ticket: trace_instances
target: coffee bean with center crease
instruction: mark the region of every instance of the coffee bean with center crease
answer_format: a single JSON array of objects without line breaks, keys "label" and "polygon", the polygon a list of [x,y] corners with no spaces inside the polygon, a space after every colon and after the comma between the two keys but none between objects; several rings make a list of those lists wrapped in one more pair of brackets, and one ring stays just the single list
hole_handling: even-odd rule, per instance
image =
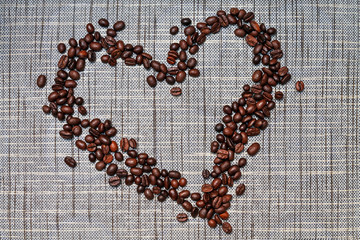
[{"label": "coffee bean with center crease", "polygon": [[238,195],[238,196],[243,194],[245,190],[245,185],[243,184],[239,184],[237,188],[236,189],[236,195]]},{"label": "coffee bean with center crease", "polygon": [[213,189],[213,187],[209,184],[206,184],[202,185],[202,189],[201,187],[202,192],[207,193],[212,191]]},{"label": "coffee bean with center crease", "polygon": [[75,143],[77,147],[81,150],[85,150],[87,147],[86,143],[85,142],[81,140],[77,140]]},{"label": "coffee bean with center crease", "polygon": [[188,217],[186,213],[179,213],[177,216],[177,220],[180,222],[184,222],[188,220]]},{"label": "coffee bean with center crease", "polygon": [[248,45],[252,46],[253,48],[258,42],[258,40],[254,37],[251,35],[247,35],[245,38],[246,41]]},{"label": "coffee bean with center crease", "polygon": [[202,175],[204,179],[208,179],[210,175],[210,174],[209,170],[205,169],[202,171]]},{"label": "coffee bean with center crease", "polygon": [[107,171],[106,171],[109,176],[111,176],[115,175],[116,171],[117,173],[118,166],[115,164],[110,164],[107,169]]},{"label": "coffee bean with center crease", "polygon": [[69,131],[61,130],[59,133],[62,138],[67,139],[72,139],[73,137],[73,133]]},{"label": "coffee bean with center crease", "polygon": [[277,91],[276,93],[275,91],[275,99],[280,100],[283,98],[283,93],[281,91]]},{"label": "coffee bean with center crease", "polygon": [[62,55],[58,62],[58,67],[62,69],[66,68],[69,59],[67,55]]},{"label": "coffee bean with center crease", "polygon": [[182,94],[182,92],[181,88],[177,87],[173,87],[170,91],[171,95],[176,96],[178,96]]},{"label": "coffee bean with center crease", "polygon": [[129,149],[129,142],[127,138],[122,138],[120,141],[120,149],[124,152],[128,151]]},{"label": "coffee bean with center crease", "polygon": [[168,175],[170,178],[179,179],[181,178],[181,176],[180,172],[176,171],[169,171],[169,174]]},{"label": "coffee bean with center crease", "polygon": [[304,89],[304,83],[301,81],[297,81],[295,85],[295,87],[298,92],[302,92]]},{"label": "coffee bean with center crease", "polygon": [[66,156],[64,160],[67,165],[72,168],[76,167],[77,164],[75,160],[73,160],[75,159],[69,156]]},{"label": "coffee bean with center crease", "polygon": [[46,76],[42,75],[39,75],[37,79],[37,85],[39,88],[43,88],[46,84],[47,79]]},{"label": "coffee bean with center crease", "polygon": [[181,83],[185,80],[186,76],[186,73],[183,71],[179,71],[176,75],[176,82]]},{"label": "coffee bean with center crease", "polygon": [[232,231],[232,227],[228,222],[224,222],[222,225],[222,228],[225,233],[230,234]]},{"label": "coffee bean with center crease", "polygon": [[183,207],[186,211],[191,212],[193,208],[192,204],[188,201],[184,201],[182,204]]},{"label": "coffee bean with center crease", "polygon": [[117,176],[113,176],[115,177],[111,177],[109,180],[109,185],[113,187],[116,187],[120,185],[121,183],[121,179]]}]

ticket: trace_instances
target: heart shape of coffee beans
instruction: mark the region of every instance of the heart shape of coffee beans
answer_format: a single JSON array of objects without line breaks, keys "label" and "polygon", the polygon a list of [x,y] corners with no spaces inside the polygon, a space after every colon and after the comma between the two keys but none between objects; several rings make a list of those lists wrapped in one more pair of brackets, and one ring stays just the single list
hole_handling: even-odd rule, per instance
[{"label": "heart shape of coffee beans", "polygon": [[[268,125],[266,118],[270,118],[270,111],[275,108],[272,92],[274,85],[287,83],[291,77],[286,66],[281,67],[279,60],[283,55],[279,41],[273,40],[271,36],[277,33],[275,28],[266,28],[263,23],[259,25],[254,19],[254,13],[232,7],[229,14],[221,10],[214,16],[210,16],[203,22],[197,23],[195,27],[191,25],[191,19],[185,18],[180,21],[185,26],[184,33],[186,37],[178,43],[172,43],[166,60],[169,65],[178,65],[169,67],[162,63],[153,59],[151,55],[145,52],[141,45],[134,46],[115,39],[117,32],[125,29],[125,22],[117,21],[112,28],[107,29],[105,38],[90,23],[86,25],[87,34],[77,42],[74,38],[69,39],[70,47],[65,55],[62,55],[58,63],[59,70],[48,99],[51,104],[43,106],[44,113],[50,113],[61,121],[67,119],[59,133],[65,140],[80,136],[85,128],[90,128],[84,140],[76,139],[76,146],[80,149],[89,151],[89,161],[95,163],[96,170],[105,171],[110,177],[109,184],[114,187],[119,186],[124,178],[126,185],[136,184],[138,194],[143,193],[147,199],[151,200],[157,195],[158,201],[163,202],[169,197],[183,207],[185,211],[190,212],[192,217],[199,217],[208,220],[208,225],[213,228],[220,224],[225,233],[232,233],[232,226],[226,221],[229,217],[227,210],[233,197],[228,191],[241,176],[240,168],[246,166],[246,158],[241,158],[234,164],[235,155],[243,152],[249,137],[259,135]],[[80,77],[79,71],[84,71],[86,60],[93,63],[96,59],[96,53],[104,49],[108,52],[100,58],[102,62],[114,66],[120,58],[129,66],[142,65],[147,69],[151,68],[156,71],[156,76],[150,75],[146,80],[150,87],[155,87],[158,82],[164,81],[171,85],[184,82],[187,74],[197,78],[201,73],[196,69],[197,61],[194,57],[188,58],[188,54],[195,55],[210,34],[215,34],[229,25],[237,25],[234,34],[238,37],[245,38],[247,44],[253,48],[254,57],[252,61],[256,66],[261,62],[265,66],[253,73],[252,80],[255,84],[251,86],[245,84],[240,99],[222,108],[226,115],[222,118],[223,123],[217,123],[214,130],[218,133],[210,148],[211,152],[216,154],[212,171],[203,170],[202,174],[205,179],[214,178],[210,184],[203,184],[200,192],[191,192],[185,189],[188,181],[177,170],[156,169],[156,159],[145,153],[137,153],[137,140],[124,138],[117,142],[113,140],[118,131],[109,120],[102,121],[97,118],[91,120],[74,117],[74,106],[78,105],[78,111],[82,116],[87,114],[83,98],[74,96],[74,90]],[[260,143],[253,143],[247,149],[248,155],[253,156],[260,150]],[[45,87],[47,77],[40,75],[37,80],[38,87]],[[76,167],[76,161],[71,157],[65,157],[65,163],[71,167]],[[235,195],[242,195],[245,190],[245,184],[236,186]],[[176,218],[180,222],[188,221],[187,213],[179,213]],[[181,95],[182,89],[174,86],[169,92],[175,96]],[[125,164],[130,170],[119,168],[114,159],[121,162],[125,160]],[[109,27],[108,19],[100,19],[98,23],[103,27]],[[60,43],[57,50],[63,54],[66,50],[66,44]],[[283,99],[283,93],[279,91],[274,94],[274,98],[278,100]],[[175,35],[180,29],[175,26],[170,28],[170,34]],[[303,82],[296,84],[298,90],[303,90]],[[124,152],[129,156],[124,159]]]}]

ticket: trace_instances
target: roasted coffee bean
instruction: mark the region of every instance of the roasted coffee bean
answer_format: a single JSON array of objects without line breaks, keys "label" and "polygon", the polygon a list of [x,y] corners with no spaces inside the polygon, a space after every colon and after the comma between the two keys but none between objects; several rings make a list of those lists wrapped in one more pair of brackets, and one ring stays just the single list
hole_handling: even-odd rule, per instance
[{"label": "roasted coffee bean", "polygon": [[236,191],[236,195],[238,195],[238,196],[243,194],[245,191],[245,185],[244,184],[240,184],[239,186],[238,184],[238,188],[237,186],[235,193]]},{"label": "roasted coffee bean", "polygon": [[84,150],[88,147],[87,146],[85,142],[81,140],[77,140],[75,143],[78,148],[82,150]]},{"label": "roasted coffee bean", "polygon": [[39,88],[43,88],[46,84],[47,79],[45,75],[39,75],[37,79],[37,85]]},{"label": "roasted coffee bean", "polygon": [[66,68],[66,67],[68,63],[68,59],[69,59],[67,55],[62,55],[58,62],[58,67],[62,69]]},{"label": "roasted coffee bean", "polygon": [[149,200],[151,200],[155,197],[154,196],[153,192],[149,189],[145,189],[144,193],[145,197]]},{"label": "roasted coffee bean", "polygon": [[188,198],[190,195],[190,191],[188,190],[184,190],[182,191],[177,195],[181,198]]},{"label": "roasted coffee bean", "polygon": [[209,184],[206,184],[202,185],[202,189],[201,187],[202,192],[203,192],[207,193],[212,191],[213,189],[212,185]]},{"label": "roasted coffee bean", "polygon": [[186,73],[183,71],[179,71],[176,75],[176,79],[175,77],[176,82],[181,83],[185,80],[186,76]]},{"label": "roasted coffee bean", "polygon": [[105,169],[106,165],[103,161],[100,161],[96,163],[95,166],[96,170],[101,171]]},{"label": "roasted coffee bean", "polygon": [[76,167],[77,164],[75,160],[73,160],[75,159],[69,156],[66,156],[64,160],[67,165],[72,168]]},{"label": "roasted coffee bean", "polygon": [[192,193],[191,196],[190,196],[193,201],[199,201],[201,198],[201,194],[199,193]]},{"label": "roasted coffee bean", "polygon": [[191,22],[190,18],[182,18],[181,20],[181,24],[185,26],[187,26],[191,24]]},{"label": "roasted coffee bean", "polygon": [[225,233],[230,234],[232,231],[232,227],[228,222],[224,222],[222,225],[222,228]]},{"label": "roasted coffee bean", "polygon": [[109,185],[113,187],[116,187],[120,185],[121,183],[121,179],[117,176],[113,176],[115,177],[111,177],[109,180]]},{"label": "roasted coffee bean", "polygon": [[302,92],[304,89],[304,83],[301,81],[297,81],[295,85],[295,87],[298,92]]},{"label": "roasted coffee bean", "polygon": [[199,49],[200,48],[196,45],[195,45],[191,47],[190,46],[189,52],[192,56],[193,55],[197,53]]},{"label": "roasted coffee bean", "polygon": [[276,93],[275,91],[275,99],[280,100],[283,98],[283,93],[281,91],[277,91]]},{"label": "roasted coffee bean", "polygon": [[72,139],[73,137],[73,133],[69,131],[61,130],[59,133],[62,138],[67,139]]},{"label": "roasted coffee bean", "polygon": [[258,43],[257,39],[251,35],[247,35],[245,38],[246,41],[248,45],[252,46],[253,47]]},{"label": "roasted coffee bean", "polygon": [[253,143],[247,150],[247,151],[250,156],[254,156],[260,149],[260,144],[258,143]]},{"label": "roasted coffee bean", "polygon": [[189,219],[188,218],[187,214],[183,213],[181,213],[177,215],[177,220],[180,222],[185,222]]},{"label": "roasted coffee bean", "polygon": [[170,91],[171,95],[176,96],[177,96],[181,95],[182,91],[181,88],[177,87],[173,87]]},{"label": "roasted coffee bean", "polygon": [[147,77],[147,82],[150,87],[155,87],[157,84],[156,78],[152,75],[151,75]]},{"label": "roasted coffee bean", "polygon": [[191,212],[193,208],[192,204],[188,201],[184,201],[182,204],[182,206],[186,211]]},{"label": "roasted coffee bean", "polygon": [[110,28],[109,29],[108,28],[106,32],[108,36],[115,37],[117,34],[115,30]]},{"label": "roasted coffee bean", "polygon": [[202,175],[204,179],[208,179],[210,177],[210,173],[209,170],[205,169],[202,171]]},{"label": "roasted coffee bean", "polygon": [[122,138],[120,141],[120,149],[124,152],[128,151],[129,149],[129,142],[127,138]]},{"label": "roasted coffee bean", "polygon": [[168,175],[170,178],[179,179],[181,178],[181,176],[180,172],[176,171],[169,171]]},{"label": "roasted coffee bean", "polygon": [[238,165],[240,168],[245,166],[247,161],[245,158],[240,158],[238,162]]},{"label": "roasted coffee bean", "polygon": [[216,221],[214,219],[210,219],[208,220],[208,224],[211,228],[215,228],[217,225]]},{"label": "roasted coffee bean", "polygon": [[57,51],[58,49],[59,53],[64,53],[66,51],[66,47],[64,43],[59,43],[57,46]]},{"label": "roasted coffee bean", "polygon": [[98,24],[103,27],[108,27],[109,25],[109,23],[107,19],[103,18],[101,18],[100,20],[99,18]]},{"label": "roasted coffee bean", "polygon": [[109,176],[111,176],[115,175],[116,171],[117,173],[118,168],[116,164],[110,164],[107,169],[107,171],[106,171]]}]

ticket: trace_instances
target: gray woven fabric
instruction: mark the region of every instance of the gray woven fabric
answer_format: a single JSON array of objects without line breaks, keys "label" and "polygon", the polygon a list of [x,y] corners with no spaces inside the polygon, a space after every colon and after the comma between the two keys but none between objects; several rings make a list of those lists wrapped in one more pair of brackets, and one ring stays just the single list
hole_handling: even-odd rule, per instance
[{"label": "gray woven fabric", "polygon": [[[355,0],[313,1],[226,1],[131,1],[15,1],[1,0],[0,5],[0,66],[1,70],[0,139],[0,239],[326,239],[359,239],[359,2]],[[46,103],[59,56],[55,46],[75,35],[77,39],[85,35],[85,26],[89,21],[96,23],[99,18],[106,17],[111,21],[124,20],[128,26],[116,37],[132,44],[141,44],[160,61],[164,61],[170,43],[181,39],[184,35],[169,36],[169,28],[174,25],[180,26],[180,19],[187,16],[197,23],[222,8],[227,11],[234,6],[254,12],[257,20],[278,29],[277,39],[281,41],[285,55],[281,63],[288,66],[293,77],[286,86],[279,86],[275,89],[284,91],[285,99],[279,102],[270,119],[268,128],[261,135],[251,138],[251,142],[257,141],[263,146],[259,154],[249,158],[240,181],[248,186],[246,192],[242,197],[235,197],[229,210],[233,233],[227,236],[220,228],[210,229],[204,220],[197,218],[179,224],[174,217],[184,209],[168,199],[165,203],[146,200],[143,195],[137,195],[135,188],[123,185],[117,189],[109,187],[105,173],[96,171],[87,158],[87,153],[76,149],[73,141],[65,141],[57,134],[63,124],[41,111],[41,106]],[[214,156],[209,152],[209,145],[216,135],[212,127],[222,118],[222,106],[235,100],[240,96],[242,84],[251,82],[251,74],[257,68],[251,62],[252,50],[243,40],[233,36],[234,27],[230,27],[210,37],[196,56],[201,74],[200,78],[188,78],[181,85],[184,95],[174,98],[169,93],[170,86],[162,82],[153,90],[144,81],[150,73],[141,67],[126,67],[122,61],[114,68],[101,64],[99,57],[95,64],[88,64],[75,91],[76,95],[84,96],[90,117],[110,118],[119,130],[117,141],[123,136],[137,138],[140,150],[147,152],[158,159],[158,168],[179,169],[188,179],[188,188],[197,191],[203,182],[200,172],[204,167],[211,168]],[[36,79],[39,74],[48,75],[48,84],[43,90],[36,87]],[[63,157],[72,155],[80,163],[74,170],[64,164]],[[300,79],[305,83],[305,92],[297,93],[293,84]]]}]

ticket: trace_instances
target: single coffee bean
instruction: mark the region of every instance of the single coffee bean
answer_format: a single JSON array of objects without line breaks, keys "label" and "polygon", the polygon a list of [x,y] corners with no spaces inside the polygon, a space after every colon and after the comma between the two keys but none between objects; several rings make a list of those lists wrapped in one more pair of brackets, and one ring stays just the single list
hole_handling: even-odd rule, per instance
[{"label": "single coffee bean", "polygon": [[156,78],[152,75],[151,75],[147,77],[147,82],[150,87],[155,87],[157,84]]},{"label": "single coffee bean", "polygon": [[73,137],[73,133],[69,131],[61,130],[59,133],[62,138],[67,139],[72,139]]},{"label": "single coffee bean", "polygon": [[76,167],[77,164],[75,160],[73,160],[75,159],[69,156],[66,156],[64,160],[67,165],[72,168]]},{"label": "single coffee bean", "polygon": [[208,179],[210,177],[210,173],[209,170],[205,169],[202,171],[202,175],[204,179]]},{"label": "single coffee bean", "polygon": [[276,93],[275,91],[275,99],[280,100],[283,98],[283,93],[281,91],[277,91]]},{"label": "single coffee bean", "polygon": [[46,76],[42,75],[39,75],[37,79],[37,85],[39,88],[43,88],[46,84],[47,78],[46,80]]},{"label": "single coffee bean", "polygon": [[188,72],[190,76],[194,77],[198,77],[200,74],[199,70],[197,69],[190,69],[192,70],[188,70],[190,71]]},{"label": "single coffee bean", "polygon": [[81,140],[77,140],[75,143],[77,147],[81,150],[85,150],[87,147],[86,143],[85,142]]},{"label": "single coffee bean", "polygon": [[176,81],[174,77],[170,76],[167,76],[165,80],[169,85],[171,85],[175,84]]},{"label": "single coffee bean", "polygon": [[176,96],[177,96],[181,95],[182,91],[181,88],[177,87],[173,87],[170,91],[171,95]]},{"label": "single coffee bean", "polygon": [[57,46],[57,51],[58,49],[59,53],[64,53],[66,51],[66,47],[64,43],[59,43]]},{"label": "single coffee bean", "polygon": [[214,219],[210,219],[208,220],[208,224],[211,228],[215,228],[217,225],[216,221]]},{"label": "single coffee bean", "polygon": [[179,71],[176,75],[176,80],[175,78],[176,82],[181,83],[185,80],[186,77],[186,73],[183,71]]},{"label": "single coffee bean", "polygon": [[107,19],[103,18],[101,18],[100,20],[99,18],[98,24],[103,27],[108,27],[109,25],[109,23]]},{"label": "single coffee bean", "polygon": [[224,222],[222,225],[222,228],[225,233],[230,234],[232,231],[232,227],[228,222]]},{"label": "single coffee bean", "polygon": [[116,187],[120,185],[121,184],[121,180],[120,177],[116,176],[112,177],[109,179],[109,185],[113,187]]},{"label": "single coffee bean", "polygon": [[240,158],[238,162],[238,165],[240,168],[245,166],[247,161],[245,158]]},{"label": "single coffee bean", "polygon": [[247,35],[245,38],[246,41],[248,45],[252,46],[253,48],[258,42],[258,40],[254,37],[251,35]]},{"label": "single coffee bean", "polygon": [[116,175],[114,174],[117,172],[118,168],[116,164],[110,164],[107,169],[107,174],[110,176]]},{"label": "single coffee bean", "polygon": [[295,87],[298,92],[302,92],[304,89],[304,83],[301,81],[297,81],[295,85]]},{"label": "single coffee bean", "polygon": [[137,143],[135,139],[131,138],[129,141],[129,146],[134,149],[137,147]]},{"label": "single coffee bean", "polygon": [[149,200],[151,200],[155,197],[154,196],[153,192],[149,189],[145,189],[144,193],[145,197]]},{"label": "single coffee bean", "polygon": [[179,28],[176,26],[174,26],[170,28],[170,33],[171,35],[175,35],[179,32]]},{"label": "single coffee bean", "polygon": [[129,149],[129,142],[127,138],[122,138],[120,141],[120,149],[124,152],[128,151]]},{"label": "single coffee bean", "polygon": [[202,189],[201,187],[202,192],[207,193],[212,191],[213,189],[212,185],[208,184],[206,184],[202,185]]},{"label": "single coffee bean", "polygon": [[189,18],[182,18],[181,20],[181,24],[185,26],[187,26],[191,24],[191,19]]},{"label": "single coffee bean", "polygon": [[238,184],[238,188],[237,186],[235,193],[236,191],[236,195],[238,195],[238,196],[243,194],[245,191],[245,185],[244,184],[240,184],[239,186]]},{"label": "single coffee bean", "polygon": [[260,144],[258,143],[253,143],[247,150],[247,151],[250,156],[254,156],[260,149]]},{"label": "single coffee bean", "polygon": [[177,220],[180,222],[186,222],[188,219],[188,217],[186,213],[181,213],[177,215]]},{"label": "single coffee bean", "polygon": [[182,206],[186,211],[191,212],[193,208],[192,204],[188,201],[184,201],[182,204]]}]

